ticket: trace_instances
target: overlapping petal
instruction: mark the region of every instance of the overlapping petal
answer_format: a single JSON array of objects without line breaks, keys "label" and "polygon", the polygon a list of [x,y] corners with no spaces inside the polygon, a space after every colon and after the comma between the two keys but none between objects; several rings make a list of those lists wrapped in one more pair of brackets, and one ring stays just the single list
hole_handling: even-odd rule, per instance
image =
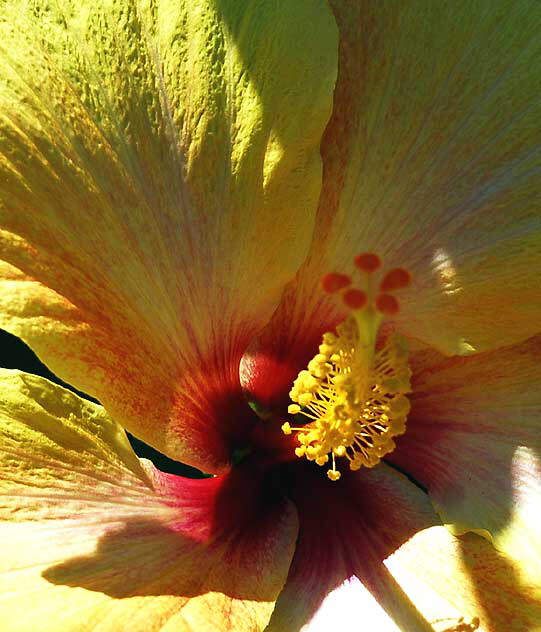
[{"label": "overlapping petal", "polygon": [[[382,563],[385,559],[419,530],[440,523],[425,494],[398,472],[383,464],[373,469],[346,475],[337,485],[327,480],[321,471],[317,471],[309,464],[301,468],[297,484],[293,486],[291,497],[299,512],[299,538],[287,583],[277,602],[276,608],[268,628],[268,632],[293,632],[308,623],[306,630],[310,630],[310,622],[329,593],[356,576],[377,600],[388,615],[402,630],[423,631],[432,630]],[[370,614],[357,609],[350,629],[362,629],[370,620]],[[341,613],[336,613],[336,622],[340,619]]]},{"label": "overlapping petal", "polygon": [[253,479],[227,476],[195,481],[158,473],[148,461],[143,467],[131,450],[123,430],[102,409],[41,378],[14,371],[1,370],[2,398],[0,408],[0,548],[0,628],[8,632],[42,631],[47,632],[133,631],[262,630],[268,621],[289,569],[297,533],[297,521],[295,509],[285,502],[263,507],[255,495],[258,485]]},{"label": "overlapping petal", "polygon": [[[495,550],[489,542],[474,533],[455,538],[445,527],[434,526],[417,533],[385,561],[386,567],[435,632],[530,632],[536,629],[541,617],[538,585],[522,578],[520,566],[512,563]],[[354,578],[346,581],[326,598],[313,619],[302,632],[326,632],[332,629],[339,629],[348,632],[364,628],[387,632],[411,631],[414,627],[398,627],[390,618],[386,618],[377,603],[372,603],[362,583]]]},{"label": "overlapping petal", "polygon": [[249,339],[266,322],[283,287],[302,261],[310,240],[321,179],[320,138],[330,113],[336,69],[336,27],[330,10],[322,0],[299,3],[216,2],[76,2],[3,4],[0,26],[0,192],[1,326],[22,337],[56,373],[77,387],[98,397],[117,420],[167,454],[215,472],[227,465],[230,439],[238,430],[238,360]]},{"label": "overlapping petal", "polygon": [[437,632],[524,632],[531,632],[538,629],[541,613],[539,583],[533,583],[522,576],[521,567],[502,555],[487,541],[479,535],[471,533],[456,538],[446,528],[437,526],[419,532],[386,561],[386,565],[405,591]]},{"label": "overlapping petal", "polygon": [[539,508],[541,501],[541,438],[539,430],[541,415],[541,339],[539,335],[518,345],[466,358],[447,358],[433,351],[419,352],[412,357],[413,379],[412,409],[409,416],[407,432],[397,441],[397,448],[388,459],[403,468],[428,489],[429,494],[444,522],[454,527],[456,533],[474,529],[491,539],[496,547],[521,566],[521,573],[532,582],[541,585],[541,532],[538,525]]},{"label": "overlapping petal", "polygon": [[[101,409],[34,377],[4,372],[1,537],[10,547],[0,585],[0,628],[8,630],[81,630],[136,630],[247,629],[296,630],[311,619],[330,590],[359,579],[397,624],[411,631],[458,625],[462,616],[479,617],[482,631],[529,630],[540,619],[541,543],[535,519],[541,497],[541,450],[538,433],[541,350],[538,334],[541,294],[535,282],[541,263],[539,101],[540,9],[536,1],[429,8],[384,2],[331,2],[342,39],[333,115],[323,141],[324,181],[316,218],[320,162],[316,151],[328,113],[334,73],[334,27],[321,2],[244,4],[209,1],[144,5],[115,1],[94,7],[71,4],[21,11],[17,3],[3,5],[0,89],[0,284],[0,324],[25,338],[60,376],[102,399],[116,419],[164,452],[211,471],[226,469],[233,446],[250,422],[238,386],[238,365],[244,349],[268,318],[287,280],[310,253],[264,338],[246,354],[244,387],[269,406],[323,329],[330,328],[340,314],[317,293],[317,278],[330,269],[348,271],[353,255],[366,249],[413,271],[414,289],[403,298],[399,329],[449,354],[492,350],[467,359],[447,359],[431,350],[414,355],[413,405],[406,434],[389,460],[425,485],[442,520],[459,533],[475,530],[459,539],[442,529],[424,529],[439,522],[424,492],[386,466],[345,476],[338,487],[304,464],[296,468],[290,494],[300,512],[300,536],[287,583],[270,618],[290,565],[297,531],[296,512],[288,502],[265,504],[257,496],[258,482],[238,472],[198,482],[160,474],[134,457],[121,429]],[[260,397],[257,388],[278,365],[280,375]],[[318,500],[307,491],[317,478]]]},{"label": "overlapping petal", "polygon": [[398,323],[403,332],[449,353],[466,354],[522,341],[540,330],[541,296],[537,280],[541,270],[541,129],[541,71],[541,5],[534,0],[437,4],[332,0],[340,34],[339,70],[333,114],[323,140],[324,180],[311,256],[283,303],[274,327],[299,331],[317,327],[323,318],[331,321],[329,301],[321,303],[317,281],[326,271],[350,272],[355,254],[366,251],[378,253],[389,267],[404,266],[413,273],[413,289],[403,295]]}]

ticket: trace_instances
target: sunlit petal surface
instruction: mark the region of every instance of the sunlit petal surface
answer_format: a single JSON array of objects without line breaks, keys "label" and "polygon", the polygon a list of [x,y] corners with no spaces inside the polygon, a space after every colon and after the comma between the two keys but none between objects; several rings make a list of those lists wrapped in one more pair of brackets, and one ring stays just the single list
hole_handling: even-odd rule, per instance
[{"label": "sunlit petal surface", "polygon": [[310,241],[321,180],[320,138],[330,113],[336,70],[337,33],[332,15],[322,0],[299,3],[265,2],[164,1],[151,4],[120,0],[111,2],[3,3],[0,19],[0,229],[0,326],[22,337],[60,377],[98,398],[118,421],[159,450],[210,471],[225,469],[229,456],[228,437],[238,431],[238,360],[248,340],[267,321],[282,289],[302,261]]},{"label": "sunlit petal surface", "polygon": [[284,502],[269,506],[257,504],[258,483],[231,475],[195,481],[158,473],[149,462],[141,464],[133,453],[122,429],[102,409],[43,379],[15,371],[1,370],[0,439],[0,538],[3,544],[0,565],[0,630],[8,632],[80,632],[132,630],[139,632],[210,630],[263,630],[288,573],[297,533],[297,516],[292,504]]},{"label": "sunlit petal surface", "polygon": [[339,630],[343,632],[349,632],[359,628],[361,624],[368,629],[375,630],[379,632],[402,632],[396,624],[385,612],[372,595],[356,577],[352,577],[328,594],[311,622],[301,628],[301,632],[327,632],[331,630]]},{"label": "sunlit petal surface", "polygon": [[[539,583],[533,583],[522,576],[520,567],[501,554],[487,541],[479,535],[471,533],[457,538],[443,527],[434,527],[418,533],[385,562],[387,566],[408,595],[433,626],[437,632],[456,632],[461,617],[470,626],[477,618],[479,632],[532,632],[538,630],[541,619],[541,605]],[[477,628],[465,628],[464,632]]]},{"label": "sunlit petal surface", "polygon": [[541,145],[539,127],[541,116],[541,4],[535,0],[508,2],[479,1],[472,3],[397,3],[391,0],[358,2],[332,0],[342,40],[333,116],[323,139],[324,180],[311,256],[276,315],[273,331],[285,330],[290,340],[318,327],[322,319],[332,319],[334,302],[323,301],[317,285],[321,275],[331,271],[349,273],[353,257],[360,252],[377,252],[388,265],[407,267],[413,276],[413,291],[405,296],[397,320],[402,331],[448,353],[466,354],[518,342],[538,332],[541,297],[538,280],[541,273]]}]

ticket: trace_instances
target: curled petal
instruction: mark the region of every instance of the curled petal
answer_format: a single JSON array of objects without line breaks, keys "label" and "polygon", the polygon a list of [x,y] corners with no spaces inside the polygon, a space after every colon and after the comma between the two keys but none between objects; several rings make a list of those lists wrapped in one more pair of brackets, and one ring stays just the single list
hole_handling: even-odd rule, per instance
[{"label": "curled petal", "polygon": [[321,181],[320,137],[330,113],[336,69],[336,26],[323,0],[299,3],[265,2],[160,1],[149,5],[118,0],[112,2],[58,3],[27,11],[17,2],[3,4],[0,28],[0,234],[1,283],[0,326],[22,337],[59,376],[99,399],[121,424],[162,452],[211,472],[227,469],[231,441],[245,423],[238,380],[238,364],[249,339],[268,319],[284,285],[296,271],[308,248]]}]

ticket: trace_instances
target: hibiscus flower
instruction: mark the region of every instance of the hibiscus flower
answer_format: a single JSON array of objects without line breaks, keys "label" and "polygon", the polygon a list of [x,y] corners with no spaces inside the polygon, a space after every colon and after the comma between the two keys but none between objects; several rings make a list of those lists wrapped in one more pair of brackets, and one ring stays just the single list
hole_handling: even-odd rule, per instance
[{"label": "hibiscus flower", "polygon": [[[25,340],[58,376],[102,402],[99,406],[38,376],[2,369],[0,630],[13,631],[129,631],[398,629],[407,630],[538,630],[541,619],[540,442],[541,355],[540,224],[541,7],[538,2],[414,3],[303,0],[298,2],[213,0],[5,2],[0,16],[0,325]],[[132,451],[125,429],[163,453],[213,476],[196,480],[160,471]]]}]

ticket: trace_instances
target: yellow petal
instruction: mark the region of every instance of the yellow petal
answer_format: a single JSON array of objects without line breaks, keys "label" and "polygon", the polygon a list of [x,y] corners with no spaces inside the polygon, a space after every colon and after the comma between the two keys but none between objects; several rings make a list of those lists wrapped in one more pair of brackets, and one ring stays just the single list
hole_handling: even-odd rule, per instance
[{"label": "yellow petal", "polygon": [[310,241],[321,178],[320,138],[330,113],[336,69],[336,25],[323,0],[298,3],[266,2],[161,1],[145,8],[133,1],[116,0],[112,2],[54,3],[26,11],[20,2],[6,3],[0,23],[0,258],[6,262],[1,269],[0,326],[22,337],[59,376],[101,400],[115,418],[141,438],[167,454],[214,472],[226,466],[230,452],[222,437],[232,434],[231,419],[240,417],[220,410],[238,387],[237,363],[248,340],[268,319],[284,285],[302,261]]},{"label": "yellow petal", "polygon": [[442,520],[457,533],[474,530],[490,539],[498,549],[514,560],[528,580],[541,586],[541,533],[538,516],[541,499],[541,338],[537,336],[518,345],[465,358],[447,358],[433,351],[412,354],[413,391],[406,433],[397,440],[397,448],[388,459],[425,486]]},{"label": "yellow petal", "polygon": [[101,408],[41,378],[14,371],[0,370],[0,620],[0,629],[4,632],[116,632],[123,630],[146,632],[209,630],[262,630],[268,621],[288,571],[297,534],[296,512],[289,502],[261,508],[250,480],[230,476],[193,480],[158,473],[148,461],[143,467],[131,449],[123,431]]},{"label": "yellow petal", "polygon": [[[417,534],[386,561],[386,565],[411,599],[438,632],[467,632],[475,630],[488,632],[538,632],[541,619],[541,605],[539,584],[531,584],[522,579],[520,567],[496,551],[489,542],[478,535],[470,533],[459,538],[452,535],[443,527],[433,527]],[[459,623],[462,617],[464,627],[460,628]],[[474,624],[477,618],[479,622],[477,629]]]},{"label": "yellow petal", "polygon": [[293,296],[284,301],[285,322],[296,331],[314,325],[326,315],[325,306],[319,305],[318,277],[327,272],[351,273],[353,256],[365,251],[378,253],[388,267],[407,267],[413,275],[413,288],[399,295],[402,307],[397,320],[401,330],[448,353],[466,354],[520,341],[540,331],[541,299],[538,280],[541,273],[541,242],[539,201],[541,197],[541,64],[541,3],[521,0],[508,4],[484,0],[473,3],[400,3],[376,0],[360,3],[343,0],[331,0],[340,30],[340,61],[333,115],[323,140],[324,180],[311,259],[297,281]]}]

